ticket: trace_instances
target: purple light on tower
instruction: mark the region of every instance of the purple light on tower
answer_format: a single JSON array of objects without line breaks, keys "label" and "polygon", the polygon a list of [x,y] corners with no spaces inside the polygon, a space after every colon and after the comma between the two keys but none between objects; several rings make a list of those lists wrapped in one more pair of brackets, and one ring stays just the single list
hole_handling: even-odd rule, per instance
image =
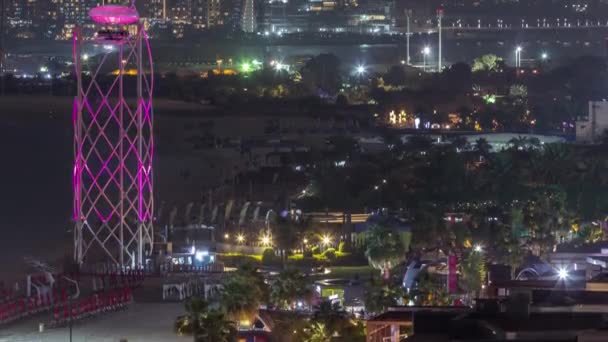
[{"label": "purple light on tower", "polygon": [[[153,243],[153,228],[152,223],[153,201],[152,161],[153,155],[153,122],[152,108],[153,66],[149,41],[136,9],[132,6],[107,5],[91,9],[89,15],[99,30],[93,37],[84,37],[78,27],[74,32],[73,50],[78,92],[74,102],[74,148],[75,162],[73,170],[75,232],[74,237],[74,258],[80,265],[84,262],[108,262],[122,266],[138,267],[144,265],[146,255],[151,254]],[[107,49],[108,44],[114,48]]]}]

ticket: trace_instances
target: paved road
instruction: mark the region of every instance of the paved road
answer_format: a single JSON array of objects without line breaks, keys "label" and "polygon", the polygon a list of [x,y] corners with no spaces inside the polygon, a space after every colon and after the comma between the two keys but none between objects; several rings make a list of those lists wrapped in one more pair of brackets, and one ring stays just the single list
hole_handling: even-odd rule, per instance
[{"label": "paved road", "polygon": [[[173,332],[172,327],[175,317],[183,314],[183,304],[175,303],[135,303],[127,310],[103,315],[99,317],[75,323],[73,330],[73,342],[118,342],[123,338],[130,342],[173,342],[192,341],[191,337],[178,337]],[[34,320],[30,320],[6,327],[0,327],[0,342],[69,342],[69,333],[67,328],[50,329],[42,333],[38,333],[38,322]]]}]

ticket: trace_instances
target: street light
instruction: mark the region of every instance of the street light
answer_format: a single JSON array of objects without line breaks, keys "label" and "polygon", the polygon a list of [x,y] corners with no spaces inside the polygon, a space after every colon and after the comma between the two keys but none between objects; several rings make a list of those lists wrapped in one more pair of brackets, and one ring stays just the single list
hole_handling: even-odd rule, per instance
[{"label": "street light", "polygon": [[241,68],[243,73],[249,73],[251,70],[251,66],[250,64],[246,62],[247,63],[243,63]]},{"label": "street light", "polygon": [[541,55],[541,59],[544,61],[548,59],[548,54],[545,52],[544,51]]},{"label": "street light", "polygon": [[244,235],[242,234],[238,234],[240,235],[237,235],[236,239],[239,244],[242,244],[245,240]]},{"label": "street light", "polygon": [[324,246],[326,246],[330,244],[331,242],[331,236],[327,235],[324,235],[322,238],[322,242]]},{"label": "street light", "polygon": [[366,67],[363,65],[358,65],[355,70],[358,75],[360,76],[366,72]]},{"label": "street light", "polygon": [[263,246],[266,247],[270,246],[271,244],[271,239],[269,235],[263,235],[260,240]]},{"label": "street light", "polygon": [[423,71],[427,72],[426,71],[426,59],[427,57],[430,53],[430,48],[429,46],[425,46],[422,51],[423,57]]},{"label": "street light", "polygon": [[481,245],[478,244],[474,246],[474,251],[477,252],[482,252],[482,250],[483,250]]},{"label": "street light", "polygon": [[569,273],[568,273],[567,269],[563,268],[558,268],[557,274],[558,272],[558,278],[561,280],[565,280],[569,277]]},{"label": "street light", "polygon": [[517,46],[515,52],[515,64],[516,68],[520,68],[521,66],[521,54],[522,50],[523,50],[521,46]]}]

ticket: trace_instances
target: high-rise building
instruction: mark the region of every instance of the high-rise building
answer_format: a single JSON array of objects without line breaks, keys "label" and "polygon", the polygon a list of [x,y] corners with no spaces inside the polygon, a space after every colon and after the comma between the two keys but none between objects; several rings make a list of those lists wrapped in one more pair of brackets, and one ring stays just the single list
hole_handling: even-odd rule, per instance
[{"label": "high-rise building", "polygon": [[192,0],[173,0],[170,7],[168,11],[170,13],[169,18],[173,24],[190,24],[192,21]]},{"label": "high-rise building", "polygon": [[211,28],[216,26],[223,25],[223,20],[221,4],[221,0],[206,0],[206,18],[205,20],[207,28]]},{"label": "high-rise building", "polygon": [[89,10],[99,4],[94,0],[58,0],[59,17],[59,21],[61,24],[61,30],[57,38],[62,39],[68,39],[72,37],[73,31],[76,26],[87,22]]},{"label": "high-rise building", "polygon": [[167,20],[167,0],[148,0],[150,1],[145,1],[137,8],[143,8],[144,12],[142,17],[147,18],[152,21],[162,21]]},{"label": "high-rise building", "polygon": [[242,25],[241,27],[244,32],[253,33],[256,29],[256,24],[255,5],[254,0],[244,0],[242,15]]},{"label": "high-rise building", "polygon": [[[242,14],[244,7],[243,0],[223,0],[221,4],[222,10],[221,8],[223,19],[223,25],[231,31],[237,31],[241,30],[242,26],[242,21],[243,17]],[[257,15],[258,10],[254,8],[254,11]]]}]

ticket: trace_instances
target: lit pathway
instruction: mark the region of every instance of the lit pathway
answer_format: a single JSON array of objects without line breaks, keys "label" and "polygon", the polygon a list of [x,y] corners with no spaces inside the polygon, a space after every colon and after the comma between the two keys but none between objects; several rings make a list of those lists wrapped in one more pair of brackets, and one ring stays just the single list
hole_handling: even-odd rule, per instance
[{"label": "lit pathway", "polygon": [[[104,314],[96,318],[90,318],[80,322],[75,322],[73,329],[73,342],[119,342],[122,338],[129,342],[173,342],[192,341],[192,337],[179,337],[173,333],[173,323],[176,317],[184,313],[183,304],[177,303],[138,303],[132,305],[126,310],[112,313]],[[48,329],[43,333],[38,333],[38,322],[34,320],[30,320],[5,327],[0,327],[0,342],[65,342],[69,341],[69,333],[68,328]]]}]

